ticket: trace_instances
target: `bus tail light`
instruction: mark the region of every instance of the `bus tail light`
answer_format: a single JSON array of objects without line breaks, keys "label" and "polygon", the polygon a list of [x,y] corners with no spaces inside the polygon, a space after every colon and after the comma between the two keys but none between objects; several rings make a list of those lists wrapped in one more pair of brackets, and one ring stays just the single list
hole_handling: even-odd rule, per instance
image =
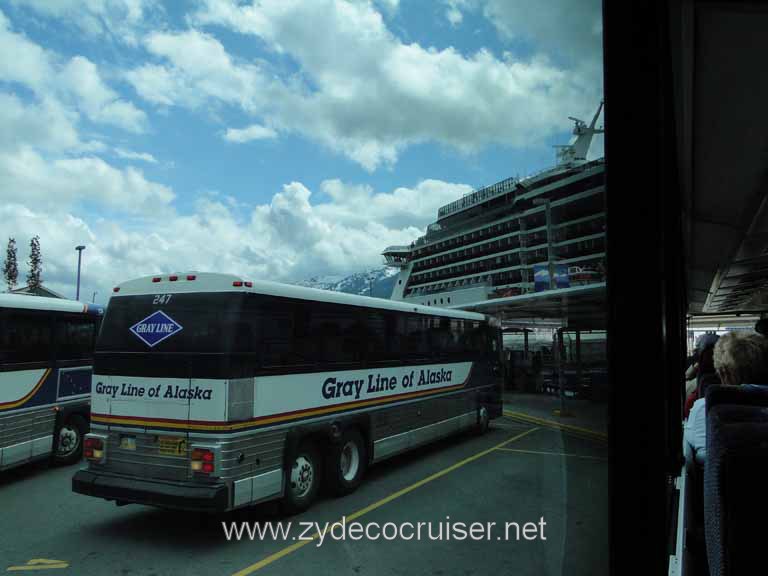
[{"label": "bus tail light", "polygon": [[209,447],[194,447],[193,445],[191,452],[190,468],[192,472],[209,475],[213,474],[216,470],[216,459],[217,461],[215,450]]},{"label": "bus tail light", "polygon": [[106,455],[107,437],[103,435],[89,433],[85,435],[84,442],[84,456],[88,461],[96,463],[103,463],[106,459]]}]

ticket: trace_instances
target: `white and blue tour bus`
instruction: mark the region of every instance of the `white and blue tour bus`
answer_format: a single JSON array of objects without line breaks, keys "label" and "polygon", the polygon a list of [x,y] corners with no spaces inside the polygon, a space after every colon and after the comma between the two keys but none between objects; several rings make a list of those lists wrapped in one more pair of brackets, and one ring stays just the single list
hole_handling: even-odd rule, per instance
[{"label": "white and blue tour bus", "polygon": [[0,471],[35,460],[51,457],[58,463],[73,463],[81,457],[84,435],[88,431],[92,358],[96,336],[104,307],[61,299],[15,294],[0,294]]},{"label": "white and blue tour bus", "polygon": [[134,503],[200,511],[224,511],[280,498],[287,513],[308,509],[323,483],[338,496],[352,491],[360,484],[367,466],[409,449],[465,429],[486,430],[489,420],[501,415],[501,332],[499,322],[482,315],[268,282],[251,282],[232,275],[197,272],[139,278],[115,287],[96,346],[92,394],[92,431],[85,439],[86,466],[73,477],[73,491],[123,504]]}]

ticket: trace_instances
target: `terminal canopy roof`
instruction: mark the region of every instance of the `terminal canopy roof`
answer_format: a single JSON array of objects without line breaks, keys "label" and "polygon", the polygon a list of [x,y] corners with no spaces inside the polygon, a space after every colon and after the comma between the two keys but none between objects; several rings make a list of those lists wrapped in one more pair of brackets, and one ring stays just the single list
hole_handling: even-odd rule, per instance
[{"label": "terminal canopy roof", "polygon": [[506,324],[519,325],[519,327],[557,324],[563,327],[588,330],[604,329],[606,324],[606,283],[595,284],[537,292],[508,297],[491,299],[457,306],[459,308],[491,315],[498,317]]}]

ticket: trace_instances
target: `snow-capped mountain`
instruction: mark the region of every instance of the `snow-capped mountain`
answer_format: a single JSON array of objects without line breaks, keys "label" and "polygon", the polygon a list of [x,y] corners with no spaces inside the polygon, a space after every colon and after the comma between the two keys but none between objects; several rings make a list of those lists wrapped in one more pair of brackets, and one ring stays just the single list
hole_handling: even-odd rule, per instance
[{"label": "snow-capped mountain", "polygon": [[371,277],[372,281],[373,296],[381,298],[390,298],[398,272],[396,268],[381,268],[355,273],[348,276],[333,276],[335,275],[313,277],[303,281],[293,282],[297,285],[367,296],[371,295]]}]

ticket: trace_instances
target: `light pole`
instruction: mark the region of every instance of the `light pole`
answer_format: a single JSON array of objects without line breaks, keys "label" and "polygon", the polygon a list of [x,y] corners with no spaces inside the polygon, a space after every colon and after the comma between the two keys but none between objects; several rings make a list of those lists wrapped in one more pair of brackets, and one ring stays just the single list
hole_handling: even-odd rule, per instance
[{"label": "light pole", "polygon": [[81,261],[82,251],[86,248],[83,244],[75,247],[78,252],[78,260],[77,277],[76,300],[79,300],[80,282]]},{"label": "light pole", "polygon": [[547,237],[548,267],[549,279],[549,284],[550,290],[555,288],[554,267],[554,255],[552,241],[551,205],[551,201],[548,199],[537,198],[533,200],[533,205],[544,205],[545,209],[545,213]]}]

